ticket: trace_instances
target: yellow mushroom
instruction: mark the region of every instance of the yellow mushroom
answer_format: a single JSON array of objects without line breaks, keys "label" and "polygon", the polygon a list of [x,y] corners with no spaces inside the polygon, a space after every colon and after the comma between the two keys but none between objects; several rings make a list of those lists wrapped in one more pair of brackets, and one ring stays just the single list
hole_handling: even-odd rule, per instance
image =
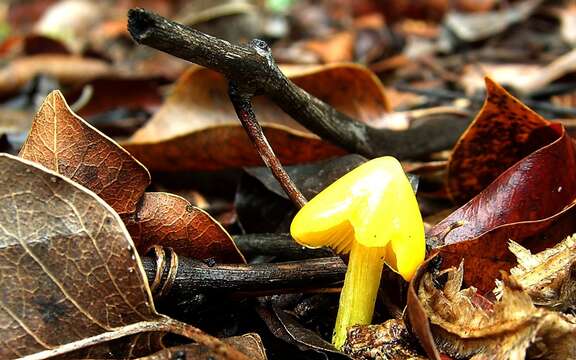
[{"label": "yellow mushroom", "polygon": [[408,179],[400,164],[395,158],[387,156],[371,160],[351,171],[330,185],[305,205],[297,214],[291,223],[291,236],[302,245],[313,248],[329,246],[339,253],[350,253],[349,263],[341,295],[333,338],[333,343],[339,350],[345,342],[347,328],[353,325],[371,323],[383,266],[387,264],[407,281],[411,279],[420,263],[424,260],[425,254],[424,228],[417,201]]}]

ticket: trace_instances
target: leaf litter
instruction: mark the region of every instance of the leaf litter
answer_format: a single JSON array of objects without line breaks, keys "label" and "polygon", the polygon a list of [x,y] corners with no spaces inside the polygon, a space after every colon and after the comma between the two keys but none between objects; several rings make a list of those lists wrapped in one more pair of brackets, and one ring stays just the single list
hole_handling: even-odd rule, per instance
[{"label": "leaf litter", "polygon": [[[261,20],[275,18],[258,6],[239,8],[208,4],[200,17],[172,2],[149,0],[141,5],[173,18],[194,19],[191,23],[233,41],[260,36],[278,40],[273,45],[275,59],[283,59],[282,70],[294,83],[348,115],[375,128],[389,128],[402,132],[456,112],[463,116],[479,112],[453,148],[403,161],[403,168],[418,175],[418,197],[423,214],[433,221],[427,230],[428,257],[408,287],[401,282],[381,287],[374,324],[351,327],[343,354],[328,342],[336,311],[340,283],[256,293],[238,291],[232,296],[221,290],[190,292],[186,301],[172,304],[170,297],[152,298],[150,284],[157,282],[182,291],[182,273],[191,258],[209,267],[215,264],[266,264],[288,258],[290,270],[316,253],[280,247],[291,239],[285,234],[295,210],[266,168],[241,168],[261,165],[229,102],[223,76],[129,42],[125,24],[126,3],[100,7],[99,13],[66,20],[67,13],[48,20],[61,32],[50,32],[41,16],[53,3],[15,2],[0,10],[0,54],[7,57],[0,70],[0,123],[2,148],[20,155],[0,154],[0,243],[2,357],[135,358],[159,359],[202,358],[298,358],[575,359],[574,278],[574,195],[573,88],[574,53],[570,31],[574,5],[564,1],[458,2],[382,3],[365,0],[331,8],[305,1],[289,10],[293,20],[285,33],[275,33]],[[308,199],[339,177],[367,159],[345,152],[343,144],[325,141],[263,97],[255,100],[256,113],[277,155]],[[165,257],[149,255],[158,248],[165,249]],[[9,36],[3,37],[3,23],[10,23]],[[339,64],[335,60],[355,61],[359,64]],[[269,241],[261,252],[254,245]],[[35,23],[44,33],[32,33]]]}]

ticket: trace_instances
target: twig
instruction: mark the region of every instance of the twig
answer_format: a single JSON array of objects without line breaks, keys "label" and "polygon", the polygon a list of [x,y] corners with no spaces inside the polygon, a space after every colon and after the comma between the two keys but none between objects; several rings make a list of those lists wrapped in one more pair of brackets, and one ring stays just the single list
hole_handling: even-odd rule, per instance
[{"label": "twig", "polygon": [[[229,81],[229,97],[233,105],[237,115],[250,140],[255,147],[265,164],[270,170],[292,202],[300,209],[306,204],[307,200],[294,184],[276,156],[264,134],[262,128],[256,119],[252,106],[252,100],[254,95],[250,88],[244,89],[233,81]],[[253,39],[253,43],[262,48],[267,47],[266,43]]]},{"label": "twig", "polygon": [[253,94],[265,94],[282,109],[305,127],[322,137],[353,152],[369,157],[391,155],[401,159],[414,158],[451,147],[467,127],[470,119],[452,114],[404,131],[397,131],[373,128],[351,118],[304,91],[289,80],[277,67],[269,50],[260,48],[253,43],[243,46],[230,43],[176,23],[142,9],[131,9],[128,15],[128,28],[132,36],[137,42],[220,72],[230,81],[241,85],[244,91],[249,90]]},{"label": "twig", "polygon": [[[259,295],[263,293],[271,293],[302,292],[307,289],[324,288],[343,280],[346,270],[346,264],[338,257],[332,257],[282,263],[242,264],[231,264],[210,266],[204,262],[184,257],[179,257],[175,278],[171,286],[164,295],[171,302],[177,303],[181,300],[189,300],[198,294],[223,293],[232,295],[239,293],[245,294],[252,293]],[[157,271],[157,263],[154,257],[141,257],[142,261],[149,283],[154,281]],[[162,274],[162,281],[166,281],[168,270],[167,265],[171,261],[165,261],[166,266],[159,270]]]},{"label": "twig", "polygon": [[322,248],[314,249],[306,248],[296,243],[289,234],[263,233],[265,234],[246,234],[233,236],[234,242],[243,254],[248,257],[259,255],[275,256],[290,261],[295,260],[334,256],[333,251],[328,248]]}]

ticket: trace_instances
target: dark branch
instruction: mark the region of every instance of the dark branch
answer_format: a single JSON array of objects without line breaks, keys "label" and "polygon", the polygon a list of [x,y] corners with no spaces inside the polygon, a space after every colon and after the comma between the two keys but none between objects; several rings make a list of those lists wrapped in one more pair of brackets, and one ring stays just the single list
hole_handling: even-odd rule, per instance
[{"label": "dark branch", "polygon": [[[338,286],[337,283],[343,280],[346,270],[346,264],[338,257],[319,258],[308,260],[279,263],[245,264],[219,264],[212,266],[200,261],[184,257],[179,257],[176,275],[173,283],[164,296],[174,303],[182,299],[191,298],[198,294],[206,294],[223,293],[232,295],[237,293],[248,294],[299,292],[317,288],[325,288],[331,286]],[[142,261],[149,283],[153,283],[156,272],[156,259],[149,257],[142,257]],[[165,273],[168,269],[160,269]]]},{"label": "dark branch", "polygon": [[306,248],[300,245],[288,234],[264,233],[246,234],[233,236],[235,244],[245,256],[250,257],[258,255],[273,256],[281,258],[287,261],[335,256],[333,251],[328,248],[322,248],[314,249]]},{"label": "dark branch", "polygon": [[128,29],[135,40],[140,43],[214,70],[224,74],[228,80],[241,85],[243,91],[248,91],[254,94],[265,94],[281,108],[308,129],[322,137],[353,152],[369,157],[391,155],[401,159],[418,157],[436,151],[447,149],[453,145],[468,125],[469,119],[454,114],[437,117],[434,121],[427,121],[421,126],[399,132],[385,129],[376,129],[354,120],[301,89],[284,76],[274,62],[269,50],[260,48],[253,42],[248,45],[235,45],[184,26],[142,9],[131,9],[129,13]]}]

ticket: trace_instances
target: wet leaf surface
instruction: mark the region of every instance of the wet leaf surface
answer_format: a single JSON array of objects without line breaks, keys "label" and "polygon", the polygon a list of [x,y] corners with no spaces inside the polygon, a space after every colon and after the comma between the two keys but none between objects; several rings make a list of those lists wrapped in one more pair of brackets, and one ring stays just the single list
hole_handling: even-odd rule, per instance
[{"label": "wet leaf surface", "polygon": [[448,164],[448,176],[447,189],[453,200],[459,203],[465,202],[479,193],[502,173],[515,163],[552,140],[545,132],[535,130],[546,127],[551,124],[539,115],[528,108],[491,79],[485,78],[487,95],[484,105],[473,122],[459,140],[454,149]]},{"label": "wet leaf surface", "polygon": [[41,164],[69,178],[93,191],[108,203],[120,214],[134,213],[138,201],[143,194],[145,189],[150,184],[150,176],[146,168],[115,142],[101,133],[72,112],[59,91],[54,91],[45,100],[35,117],[28,137],[20,153],[21,157]]},{"label": "wet leaf surface", "polygon": [[497,278],[500,270],[508,270],[516,261],[507,249],[507,241],[511,239],[533,250],[541,250],[547,246],[551,246],[576,230],[570,222],[574,215],[573,200],[576,196],[575,178],[576,156],[573,142],[561,126],[555,124],[539,130],[555,132],[559,138],[529,155],[511,167],[502,174],[481,193],[429,230],[427,234],[428,239],[440,247],[436,250],[442,254],[446,266],[456,266],[463,258],[466,269],[465,278],[468,284],[476,286],[483,292],[488,291],[493,287],[493,279]]},{"label": "wet leaf surface", "polygon": [[220,263],[245,263],[244,258],[229,235],[217,221],[204,211],[194,206],[180,196],[161,192],[149,192],[144,194],[135,214],[126,221],[127,226],[140,253],[145,254],[153,244],[172,248],[180,255],[202,260],[213,259]]},{"label": "wet leaf surface", "polygon": [[[225,168],[260,165],[261,161],[245,134],[228,99],[226,82],[221,75],[213,71],[194,67],[186,72],[178,81],[170,96],[162,107],[148,123],[123,145],[137,158],[152,170],[170,171],[179,170],[213,170]],[[376,124],[389,110],[381,83],[365,68],[354,65],[334,65],[322,67],[295,68],[287,73],[291,80],[317,97],[359,120],[371,124]],[[343,154],[343,150],[325,142],[309,132],[264,97],[258,97],[254,103],[256,114],[270,143],[283,164],[303,163]]]}]

